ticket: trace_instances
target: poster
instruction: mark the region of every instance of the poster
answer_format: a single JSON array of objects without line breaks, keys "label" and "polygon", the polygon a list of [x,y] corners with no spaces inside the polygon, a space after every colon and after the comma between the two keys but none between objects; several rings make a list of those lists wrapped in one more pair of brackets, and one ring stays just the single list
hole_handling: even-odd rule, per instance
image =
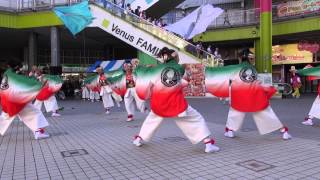
[{"label": "poster", "polygon": [[278,17],[292,16],[297,15],[307,14],[320,11],[320,0],[300,0],[296,1],[289,1],[285,3],[279,4],[277,7],[277,13]]},{"label": "poster", "polygon": [[185,69],[186,71],[187,78],[189,79],[189,83],[187,87],[185,87],[183,91],[184,91],[185,96],[204,96],[206,95],[205,90],[205,75],[204,70],[205,72],[205,66],[201,64],[188,64]]}]

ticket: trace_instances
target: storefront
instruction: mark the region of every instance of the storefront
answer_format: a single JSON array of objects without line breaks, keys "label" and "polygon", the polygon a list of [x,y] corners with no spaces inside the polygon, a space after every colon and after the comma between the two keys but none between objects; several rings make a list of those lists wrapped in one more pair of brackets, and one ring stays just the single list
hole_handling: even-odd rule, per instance
[{"label": "storefront", "polygon": [[[273,66],[273,82],[277,83],[278,82],[286,83],[290,83],[291,72],[290,74],[291,65],[298,69],[303,69],[306,65],[310,64],[313,66],[317,66],[320,62],[316,61],[316,54],[319,49],[319,45],[315,43],[300,42],[300,43],[273,46],[272,50],[273,50],[272,62]],[[318,81],[307,81],[305,77],[301,77],[302,84],[301,92],[307,92],[305,93],[313,92],[317,92],[317,87]]]}]

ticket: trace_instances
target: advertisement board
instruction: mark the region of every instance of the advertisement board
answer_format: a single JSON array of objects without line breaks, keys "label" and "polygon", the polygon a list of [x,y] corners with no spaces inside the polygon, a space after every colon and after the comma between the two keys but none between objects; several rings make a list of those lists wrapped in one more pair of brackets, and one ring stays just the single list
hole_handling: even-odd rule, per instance
[{"label": "advertisement board", "polygon": [[204,96],[206,95],[205,90],[205,66],[201,64],[188,64],[185,69],[186,71],[187,78],[189,79],[189,83],[187,87],[184,88],[184,92],[185,96]]},{"label": "advertisement board", "polygon": [[[301,44],[288,44],[284,45],[276,45],[272,47],[272,63],[273,65],[286,64],[292,64],[305,63],[309,63],[313,62],[313,53],[306,49],[301,47]],[[254,48],[250,48],[251,53],[252,52],[256,52],[254,50]]]},{"label": "advertisement board", "polygon": [[282,3],[277,6],[277,15],[280,17],[290,16],[297,15],[307,14],[316,12],[320,12],[320,0],[299,0],[297,1],[289,1],[285,3]]}]

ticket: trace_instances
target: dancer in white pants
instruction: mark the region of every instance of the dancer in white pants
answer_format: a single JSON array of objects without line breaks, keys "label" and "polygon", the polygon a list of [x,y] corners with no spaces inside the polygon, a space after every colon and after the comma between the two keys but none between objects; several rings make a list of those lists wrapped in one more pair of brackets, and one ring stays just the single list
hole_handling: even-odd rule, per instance
[{"label": "dancer in white pants", "polygon": [[49,134],[46,133],[44,128],[48,126],[49,124],[45,117],[43,116],[42,112],[35,107],[30,103],[25,106],[24,109],[14,116],[9,117],[8,113],[2,112],[2,113],[0,117],[0,131],[1,135],[4,135],[10,125],[17,116],[34,134],[35,139],[49,138]]},{"label": "dancer in white pants", "polygon": [[110,110],[114,105],[114,103],[112,97],[112,90],[108,85],[104,84],[101,86],[100,95],[102,98],[103,105],[106,111],[105,113],[108,114],[110,114]]},{"label": "dancer in white pants", "polygon": [[[138,95],[143,99],[147,98],[149,94],[148,92],[151,92],[151,111],[145,120],[141,128],[139,135],[135,136],[133,143],[137,146],[143,145],[143,141],[148,142],[160,126],[160,125],[165,118],[174,118],[177,125],[191,142],[191,143],[196,144],[202,141],[205,145],[205,152],[207,153],[219,151],[218,147],[214,145],[214,140],[210,138],[210,132],[203,117],[195,110],[190,106],[188,104],[183,94],[183,88],[188,84],[181,79],[184,72],[184,68],[176,62],[177,55],[174,51],[164,47],[160,52],[160,56],[163,60],[164,64],[153,67],[154,69],[153,73],[149,73],[148,76],[138,72],[138,78],[137,83]],[[141,81],[138,79],[141,78]]]},{"label": "dancer in white pants", "polygon": [[0,96],[1,100],[2,112],[0,118],[0,134],[4,135],[10,125],[16,117],[17,117],[26,124],[27,127],[31,129],[34,133],[35,139],[46,138],[50,136],[45,133],[44,128],[49,125],[47,121],[41,112],[30,103],[37,95],[40,91],[42,86],[40,82],[21,75],[16,74],[20,69],[22,67],[21,63],[17,62],[13,59],[8,61],[9,62],[8,67],[10,67],[3,75],[2,81],[0,86],[1,90]]},{"label": "dancer in white pants", "polygon": [[136,91],[134,87],[131,88],[127,88],[126,93],[124,97],[124,101],[126,110],[128,115],[128,117],[127,121],[132,121],[135,113],[135,104],[137,108],[140,112],[146,112],[145,101],[142,100],[137,96]]},{"label": "dancer in white pants", "polygon": [[58,109],[59,109],[55,95],[52,96],[48,99],[44,101],[37,100],[34,102],[34,106],[41,111],[42,107],[42,104],[44,104],[46,111],[47,113],[52,112],[52,116],[55,117],[57,117],[62,116],[58,113]]},{"label": "dancer in white pants", "polygon": [[86,100],[90,100],[90,93],[87,87],[83,86],[82,89],[82,99],[84,100],[88,99]]},{"label": "dancer in white pants", "polygon": [[231,138],[235,137],[234,132],[239,130],[241,127],[246,113],[250,112],[253,116],[253,118],[257,126],[259,133],[263,135],[270,133],[274,131],[279,130],[283,133],[281,137],[285,140],[291,139],[291,136],[288,132],[288,128],[282,124],[272,109],[269,103],[269,100],[276,91],[272,86],[267,86],[261,85],[260,81],[248,82],[243,82],[239,79],[232,82],[231,88],[230,93],[231,91],[231,106],[229,110],[228,117],[225,130],[225,136]]},{"label": "dancer in white pants", "polygon": [[131,63],[127,63],[126,65],[125,63],[125,67],[126,75],[125,73],[126,79],[126,92],[124,96],[124,101],[126,110],[128,114],[128,118],[127,121],[133,121],[134,119],[135,109],[134,100],[136,103],[137,109],[141,112],[146,112],[147,110],[147,108],[145,106],[145,101],[140,99],[137,95],[136,93],[135,84],[135,78],[133,74],[133,66]]},{"label": "dancer in white pants", "polygon": [[[283,125],[274,112],[270,106],[269,106],[265,109],[257,112],[253,112],[252,114],[256,125],[260,134],[267,134],[276,130],[283,128]],[[241,129],[246,113],[236,110],[231,107],[230,107],[228,115],[228,117],[226,125],[227,129],[226,134],[227,137],[234,137],[233,132],[233,131],[237,131]]]},{"label": "dancer in white pants", "polygon": [[100,97],[99,92],[90,90],[90,99],[93,103],[96,99],[96,101],[100,101]]},{"label": "dancer in white pants", "polygon": [[231,138],[235,137],[234,132],[239,130],[243,123],[246,113],[251,113],[257,126],[258,130],[260,134],[266,134],[278,130],[282,131],[282,138],[286,140],[291,138],[291,136],[288,132],[288,128],[282,124],[270,106],[270,99],[277,90],[269,84],[262,84],[257,78],[257,73],[253,66],[247,63],[243,63],[238,65],[233,65],[221,67],[206,67],[206,85],[207,91],[218,97],[229,98],[230,107],[224,135]]},{"label": "dancer in white pants", "polygon": [[[314,118],[320,119],[320,99],[319,95],[318,95],[313,103],[311,108],[308,114],[308,118],[307,116],[304,121],[302,123],[303,125],[312,126],[314,124],[313,121]],[[318,86],[318,90],[319,92],[319,88]]]}]

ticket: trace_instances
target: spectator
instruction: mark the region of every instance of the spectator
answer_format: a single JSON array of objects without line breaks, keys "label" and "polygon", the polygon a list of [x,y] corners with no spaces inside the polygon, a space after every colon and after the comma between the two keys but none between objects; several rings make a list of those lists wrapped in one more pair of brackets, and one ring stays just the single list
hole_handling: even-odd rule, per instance
[{"label": "spectator", "polygon": [[219,48],[215,48],[214,55],[216,58],[221,58],[221,55],[219,53]]},{"label": "spectator", "polygon": [[131,4],[128,3],[126,9],[127,12],[130,13],[134,13],[134,12],[131,8]]},{"label": "spectator", "polygon": [[254,53],[250,52],[250,49],[248,48],[246,48],[242,50],[241,53],[241,62],[248,62],[249,60],[249,55]]},{"label": "spectator", "polygon": [[230,26],[231,26],[231,24],[229,18],[228,10],[226,8],[224,15],[225,13],[224,20],[224,25],[227,24]]},{"label": "spectator", "polygon": [[152,19],[153,18],[149,17],[147,19],[148,22],[152,23]]},{"label": "spectator", "polygon": [[207,52],[210,54],[214,54],[213,53],[211,45],[210,44],[207,48]]},{"label": "spectator", "polygon": [[124,10],[125,8],[125,0],[121,0],[121,6]]},{"label": "spectator", "polygon": [[164,27],[163,19],[161,17],[157,22],[157,24],[156,25],[160,27]]},{"label": "spectator", "polygon": [[203,47],[201,42],[199,42],[196,46],[197,56],[198,58],[202,58]]},{"label": "spectator", "polygon": [[139,6],[138,5],[134,12],[134,14],[137,14],[135,15],[140,16],[141,10],[140,11],[141,7]]},{"label": "spectator", "polygon": [[141,10],[140,17],[140,18],[145,19],[147,19],[146,14],[147,13],[143,10],[142,12]]},{"label": "spectator", "polygon": [[157,20],[155,19],[153,19],[152,22],[153,25],[157,25]]}]

